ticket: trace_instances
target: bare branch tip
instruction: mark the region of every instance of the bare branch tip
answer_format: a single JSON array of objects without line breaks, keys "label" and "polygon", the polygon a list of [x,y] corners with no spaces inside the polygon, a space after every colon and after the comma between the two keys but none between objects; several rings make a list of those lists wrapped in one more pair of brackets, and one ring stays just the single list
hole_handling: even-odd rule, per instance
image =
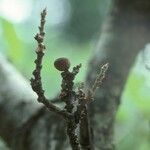
[{"label": "bare branch tip", "polygon": [[104,64],[101,68],[102,69],[107,71],[109,67],[109,63]]},{"label": "bare branch tip", "polygon": [[46,7],[42,10],[41,14],[42,16],[46,16],[47,12],[47,7]]}]

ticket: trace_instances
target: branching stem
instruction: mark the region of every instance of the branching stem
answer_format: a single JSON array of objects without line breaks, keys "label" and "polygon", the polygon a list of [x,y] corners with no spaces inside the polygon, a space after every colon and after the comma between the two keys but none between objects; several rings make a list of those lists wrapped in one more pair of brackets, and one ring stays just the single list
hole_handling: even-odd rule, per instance
[{"label": "branching stem", "polygon": [[[70,143],[72,150],[81,150],[79,149],[88,150],[93,150],[94,148],[92,139],[91,128],[87,109],[89,102],[91,102],[93,98],[93,96],[96,90],[101,84],[105,76],[105,74],[108,68],[108,64],[106,64],[101,67],[101,71],[98,75],[92,87],[88,92],[87,94],[82,90],[84,89],[78,89],[78,93],[73,90],[75,76],[79,73],[79,69],[81,68],[81,64],[78,65],[74,67],[72,71],[69,71],[70,65],[70,61],[66,58],[60,58],[55,61],[54,65],[57,70],[61,71],[62,80],[61,89],[60,100],[66,104],[64,109],[63,110],[56,106],[45,97],[41,79],[41,76],[42,62],[44,54],[45,46],[43,42],[44,42],[44,35],[45,37],[44,27],[46,20],[45,21],[46,13],[46,9],[44,9],[41,14],[41,17],[39,29],[39,33],[36,34],[35,39],[36,40],[38,45],[36,51],[37,59],[36,57],[35,64],[35,68],[33,72],[33,78],[31,78],[31,84],[33,91],[35,91],[38,97],[37,100],[45,106],[49,110],[64,118],[66,122],[67,134],[69,138]],[[76,129],[77,129],[77,128],[79,124],[79,130],[80,140],[78,137]]]},{"label": "branching stem", "polygon": [[44,29],[46,13],[46,9],[44,9],[41,14],[41,19],[39,29],[39,33],[36,34],[35,38],[36,42],[37,40],[38,46],[36,50],[37,57],[35,61],[35,71],[34,69],[33,74],[34,78],[31,78],[31,84],[33,91],[35,91],[37,93],[38,97],[38,102],[43,103],[46,107],[47,108],[51,111],[54,112],[59,115],[63,117],[64,118],[72,118],[72,114],[67,112],[67,111],[62,110],[58,107],[54,105],[45,97],[44,92],[42,85],[41,77],[42,61],[44,54],[45,45],[43,43],[45,34]]}]

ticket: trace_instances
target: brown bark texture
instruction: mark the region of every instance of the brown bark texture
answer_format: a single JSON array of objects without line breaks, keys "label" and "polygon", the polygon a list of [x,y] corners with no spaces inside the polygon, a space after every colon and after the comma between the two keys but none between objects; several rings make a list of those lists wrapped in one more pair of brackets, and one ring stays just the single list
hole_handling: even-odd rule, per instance
[{"label": "brown bark texture", "polygon": [[[108,61],[110,65],[109,70],[107,74],[106,79],[103,85],[96,93],[95,100],[90,108],[91,123],[93,126],[91,130],[94,134],[94,145],[96,150],[114,150],[113,137],[113,129],[116,112],[120,103],[120,97],[131,67],[135,60],[137,54],[144,46],[144,45],[150,41],[149,27],[150,27],[150,0],[113,0],[111,10],[104,24],[99,42],[89,63],[89,70],[87,76],[87,86],[91,86],[101,65]],[[42,105],[37,103],[36,99],[36,95],[32,92],[31,88],[20,74],[0,55],[0,135],[12,150],[64,150],[70,150],[68,139],[66,141],[66,134],[63,120],[54,114],[46,110]],[[82,127],[82,135],[86,135],[86,128]]]}]

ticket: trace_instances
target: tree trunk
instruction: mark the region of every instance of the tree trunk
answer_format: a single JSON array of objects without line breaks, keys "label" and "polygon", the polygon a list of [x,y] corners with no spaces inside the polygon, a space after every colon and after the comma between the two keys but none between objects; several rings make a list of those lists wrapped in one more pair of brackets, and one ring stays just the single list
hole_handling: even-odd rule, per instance
[{"label": "tree trunk", "polygon": [[[150,19],[150,4],[149,0],[114,0],[112,8],[104,25],[98,47],[94,52],[94,54],[89,64],[89,71],[87,77],[88,87],[92,84],[97,72],[98,72],[101,65],[105,62],[109,62],[110,66],[109,71],[107,74],[106,79],[101,88],[97,92],[91,110],[91,115],[93,127],[95,147],[99,150],[111,150],[114,148],[113,141],[113,129],[116,112],[120,103],[120,97],[129,72],[138,52],[150,39],[149,33]],[[70,149],[67,143],[63,120],[60,118],[56,119],[56,115],[50,113],[41,105],[37,103],[36,98],[30,87],[11,65],[4,59],[0,56],[0,132],[1,136],[9,146],[9,147],[14,150],[64,150]]]},{"label": "tree trunk", "polygon": [[0,57],[0,113],[0,134],[9,147],[13,150],[52,150],[67,149],[69,144],[66,140],[66,136],[64,124],[63,119],[48,111],[42,105],[37,102],[36,97],[32,90],[30,86],[18,72],[1,56]]},{"label": "tree trunk", "polygon": [[99,88],[96,94],[94,103],[91,109],[91,115],[94,133],[95,137],[94,136],[95,145],[98,150],[114,150],[113,137],[113,128],[117,109],[120,103],[120,98],[130,70],[133,64],[138,53],[144,46],[144,45],[150,41],[150,0],[114,0],[113,3],[112,8],[107,19],[106,19],[98,45],[91,60],[89,64],[89,71],[87,77],[87,83],[89,87],[90,87],[94,80],[96,75],[99,70],[101,65],[107,62],[110,64],[109,70],[106,76],[106,79],[103,84],[101,88]]}]

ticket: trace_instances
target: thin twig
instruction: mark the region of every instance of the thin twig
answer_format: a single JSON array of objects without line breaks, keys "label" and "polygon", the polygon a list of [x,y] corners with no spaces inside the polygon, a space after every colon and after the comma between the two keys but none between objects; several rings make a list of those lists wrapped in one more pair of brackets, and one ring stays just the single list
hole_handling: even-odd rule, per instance
[{"label": "thin twig", "polygon": [[96,89],[100,86],[102,82],[105,77],[106,72],[108,69],[108,64],[102,65],[100,73],[98,74],[92,87],[90,90],[89,89],[87,94],[86,95],[83,89],[84,89],[84,86],[78,89],[78,93],[77,95],[78,101],[79,103],[77,107],[77,111],[75,112],[76,118],[76,120],[79,124],[80,144],[82,149],[85,150],[92,150],[94,149],[92,135],[92,130],[90,124],[88,112],[87,108],[89,103],[89,102],[93,101],[93,99]]},{"label": "thin twig", "polygon": [[46,13],[46,9],[44,9],[41,14],[41,19],[39,29],[39,33],[36,34],[35,38],[36,42],[37,40],[38,46],[36,50],[37,57],[35,61],[35,71],[34,69],[33,74],[34,78],[31,78],[31,84],[33,91],[35,91],[37,93],[38,97],[38,102],[43,103],[46,107],[47,108],[51,111],[54,112],[59,115],[65,118],[69,118],[71,117],[72,119],[72,114],[67,112],[67,111],[62,110],[58,107],[54,105],[45,97],[44,92],[42,85],[41,77],[42,61],[44,54],[45,45],[43,43],[45,34],[44,29]]},{"label": "thin twig", "polygon": [[[45,34],[44,29],[46,13],[46,9],[44,9],[41,14],[41,17],[39,29],[39,33],[36,34],[35,39],[37,42],[38,46],[36,50],[36,53],[37,57],[35,61],[35,69],[33,72],[33,78],[31,78],[31,84],[33,91],[37,92],[38,98],[38,102],[42,103],[51,111],[61,116],[65,119],[67,127],[67,132],[72,150],[78,150],[82,149],[87,150],[94,150],[93,146],[91,130],[90,121],[89,123],[88,109],[87,111],[88,102],[91,101],[96,90],[101,84],[105,76],[105,74],[108,68],[108,64],[103,65],[100,72],[97,77],[92,87],[88,92],[87,94],[84,92],[82,88],[79,88],[77,94],[73,89],[75,76],[79,73],[79,69],[81,68],[81,64],[78,65],[73,68],[72,72],[69,71],[70,65],[70,61],[66,58],[60,58],[56,60],[54,64],[55,68],[63,72],[61,73],[62,79],[60,99],[59,101],[65,102],[65,109],[63,110],[56,106],[52,103],[45,97],[41,79],[42,60],[43,60],[45,46],[43,42]],[[80,143],[76,132],[76,130],[78,125],[79,123],[79,127]],[[78,105],[76,106],[74,101],[78,101]]]},{"label": "thin twig", "polygon": [[[79,71],[79,70],[81,66],[82,65],[76,65],[78,66],[74,67],[72,72],[71,72],[67,70],[61,73],[62,79],[62,83],[61,87],[62,87],[61,93],[61,97],[62,101],[63,101],[67,104],[66,105],[65,107],[67,112],[70,113],[74,114],[73,111],[73,110],[75,107],[74,103],[76,99],[76,94],[73,90],[74,83],[73,81],[75,77]],[[77,124],[78,124],[75,119],[75,117],[72,119],[68,119],[66,123],[67,127],[67,134],[69,138],[70,144],[73,150],[80,150],[80,147],[78,137],[76,133]]]},{"label": "thin twig", "polygon": [[97,88],[101,86],[99,85],[101,85],[103,80],[105,77],[106,71],[108,70],[109,64],[108,63],[104,64],[101,68],[101,71],[100,72],[97,76],[93,85],[91,89],[91,92],[94,94]]},{"label": "thin twig", "polygon": [[87,102],[85,103],[89,103],[93,101],[96,90],[100,87],[104,79],[109,66],[109,64],[108,63],[104,64],[101,68],[100,73],[98,73],[98,74],[91,89],[88,90],[86,96],[86,98]]},{"label": "thin twig", "polygon": [[[94,150],[93,140],[92,129],[89,118],[88,110],[87,105],[86,105],[82,107],[82,114],[80,122],[79,127],[80,141],[81,149],[86,150]],[[85,131],[87,132],[84,132]]]},{"label": "thin twig", "polygon": [[[91,132],[91,128],[89,118],[87,107],[86,98],[86,96],[82,88],[84,87],[80,88],[79,87],[77,96],[78,100],[78,104],[77,109],[75,113],[77,123],[79,123],[79,131],[80,141],[81,149],[86,150],[93,150],[92,136]],[[84,132],[85,131],[87,132]]]}]

